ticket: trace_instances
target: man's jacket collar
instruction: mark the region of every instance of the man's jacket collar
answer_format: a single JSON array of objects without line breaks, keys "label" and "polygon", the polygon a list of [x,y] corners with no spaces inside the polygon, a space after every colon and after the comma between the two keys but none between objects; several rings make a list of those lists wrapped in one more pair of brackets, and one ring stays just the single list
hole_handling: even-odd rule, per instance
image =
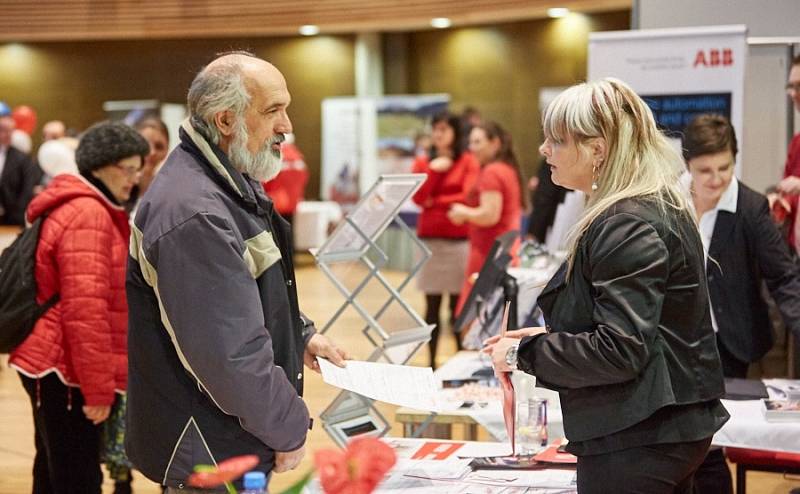
[{"label": "man's jacket collar", "polygon": [[271,202],[261,194],[256,193],[251,183],[253,179],[248,180],[244,175],[233,167],[227,155],[216,145],[210,142],[192,125],[191,120],[188,118],[182,122],[179,134],[183,145],[190,153],[198,155],[207,163],[213,176],[235,195],[248,205],[258,210],[262,211],[271,209]]}]

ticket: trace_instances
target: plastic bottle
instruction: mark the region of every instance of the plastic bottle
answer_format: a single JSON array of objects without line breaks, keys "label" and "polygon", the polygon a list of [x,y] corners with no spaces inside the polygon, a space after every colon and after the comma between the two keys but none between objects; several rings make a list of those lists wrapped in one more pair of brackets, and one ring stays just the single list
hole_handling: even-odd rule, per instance
[{"label": "plastic bottle", "polygon": [[243,478],[243,485],[244,489],[241,494],[266,494],[266,476],[263,472],[257,471],[252,471],[245,474]]}]

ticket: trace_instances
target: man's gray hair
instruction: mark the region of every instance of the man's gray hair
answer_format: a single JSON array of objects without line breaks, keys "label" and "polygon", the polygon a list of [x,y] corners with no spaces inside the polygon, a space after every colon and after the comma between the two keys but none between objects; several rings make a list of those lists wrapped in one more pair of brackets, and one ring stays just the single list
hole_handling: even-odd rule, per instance
[{"label": "man's gray hair", "polygon": [[237,118],[243,118],[245,111],[250,103],[250,96],[245,86],[244,81],[243,69],[240,56],[229,56],[224,60],[217,60],[211,65],[200,71],[191,84],[188,94],[188,109],[191,120],[195,127],[209,140],[215,144],[219,144],[222,136],[214,121],[214,117],[217,113],[229,110],[233,112]]}]

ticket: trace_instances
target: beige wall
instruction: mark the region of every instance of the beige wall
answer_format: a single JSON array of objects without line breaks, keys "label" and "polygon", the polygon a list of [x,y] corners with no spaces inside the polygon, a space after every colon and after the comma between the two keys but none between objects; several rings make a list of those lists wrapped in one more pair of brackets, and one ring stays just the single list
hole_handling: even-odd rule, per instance
[{"label": "beige wall", "polygon": [[542,139],[538,103],[539,88],[547,86],[565,86],[584,80],[586,76],[588,35],[592,31],[629,29],[630,12],[623,11],[596,15],[573,14],[561,19],[546,19],[511,23],[491,26],[420,32],[408,36],[408,77],[407,88],[387,86],[387,92],[406,90],[411,93],[450,93],[452,110],[459,111],[466,105],[476,106],[485,118],[496,120],[511,132],[517,154],[525,176],[530,176],[539,161],[537,148]]},{"label": "beige wall", "polygon": [[[330,96],[351,95],[354,91],[354,36],[321,36],[312,38],[289,37],[281,38],[206,40],[155,40],[128,42],[111,41],[93,42],[12,44],[0,45],[0,99],[12,106],[27,104],[35,108],[39,117],[39,126],[49,119],[63,119],[71,127],[82,129],[104,117],[102,103],[108,100],[155,99],[170,103],[185,103],[187,89],[196,72],[218,52],[234,49],[248,49],[275,64],[285,74],[293,100],[290,111],[299,146],[305,154],[312,174],[307,193],[311,197],[318,196],[322,99]],[[37,130],[36,141],[41,137]]]},{"label": "beige wall", "polygon": [[[0,44],[0,99],[12,106],[27,104],[37,109],[40,124],[51,119],[64,119],[71,128],[82,129],[104,117],[102,103],[108,100],[155,99],[170,103],[184,103],[188,87],[197,70],[220,51],[245,48],[272,62],[285,73],[293,99],[290,112],[299,145],[312,172],[306,197],[318,198],[321,143],[321,102],[324,98],[354,94],[354,36],[339,36],[188,40],[111,41],[13,44]],[[456,112],[468,104],[477,106],[487,118],[498,120],[512,132],[524,175],[529,176],[538,162],[536,148],[541,140],[538,110],[539,87],[569,85],[585,78],[588,32],[597,30],[628,29],[630,13],[626,11],[588,16],[576,15],[557,20],[544,19],[487,26],[386,35],[384,50],[385,93],[449,93]]]}]

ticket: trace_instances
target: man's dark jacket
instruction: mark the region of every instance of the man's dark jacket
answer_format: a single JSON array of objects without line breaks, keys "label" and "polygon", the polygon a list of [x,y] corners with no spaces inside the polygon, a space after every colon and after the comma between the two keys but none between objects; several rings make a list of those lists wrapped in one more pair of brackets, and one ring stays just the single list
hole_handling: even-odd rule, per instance
[{"label": "man's dark jacket", "polygon": [[310,421],[308,411],[302,400],[303,356],[307,334],[298,307],[288,228],[264,195],[261,184],[234,170],[222,150],[206,141],[187,121],[180,131],[181,145],[173,151],[140,203],[133,224],[127,282],[129,313],[129,370],[126,445],[129,458],[148,478],[164,485],[182,486],[196,464],[213,464],[235,455],[258,454],[260,471],[271,472],[275,451],[291,451],[303,446]]},{"label": "man's dark jacket", "polygon": [[33,194],[33,189],[43,175],[39,169],[26,154],[12,147],[8,147],[5,162],[0,179],[0,224],[24,226],[25,220],[24,214]]}]

